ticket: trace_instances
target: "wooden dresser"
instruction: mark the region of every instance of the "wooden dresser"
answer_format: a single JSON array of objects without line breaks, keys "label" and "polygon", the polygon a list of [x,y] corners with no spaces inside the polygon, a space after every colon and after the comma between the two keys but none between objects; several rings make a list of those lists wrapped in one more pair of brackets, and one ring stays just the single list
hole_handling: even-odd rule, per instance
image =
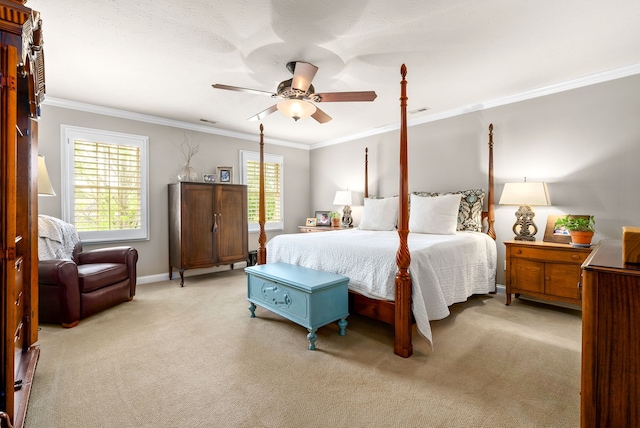
[{"label": "wooden dresser", "polygon": [[343,230],[347,230],[350,228],[346,228],[341,226],[333,227],[335,226],[298,226],[299,228],[299,232],[302,233],[310,233],[323,232]]},{"label": "wooden dresser", "polygon": [[187,269],[206,268],[223,265],[229,265],[233,268],[234,263],[248,261],[248,233],[247,190],[246,185],[182,182],[168,185],[169,206],[169,277],[172,278],[173,268],[178,268],[181,279],[181,287],[184,283],[184,272]]},{"label": "wooden dresser", "polygon": [[547,300],[561,301],[581,305],[580,276],[580,266],[591,252],[592,248],[575,248],[568,244],[551,243],[540,241],[504,241],[506,248],[506,305],[511,304],[511,296],[514,292],[517,297],[520,293]]},{"label": "wooden dresser", "polygon": [[582,266],[583,274],[583,322],[582,345],[581,412],[581,427],[640,427],[640,265],[627,265],[622,262],[622,241],[607,240],[600,243]]}]

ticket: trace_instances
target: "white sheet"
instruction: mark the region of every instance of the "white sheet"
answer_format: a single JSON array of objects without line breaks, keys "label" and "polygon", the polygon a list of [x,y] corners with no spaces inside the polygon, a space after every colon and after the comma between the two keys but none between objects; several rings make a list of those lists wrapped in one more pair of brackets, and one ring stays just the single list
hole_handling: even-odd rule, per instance
[{"label": "white sheet", "polygon": [[[450,314],[448,307],[454,303],[464,301],[473,294],[483,294],[495,290],[495,279],[497,254],[495,241],[485,234],[476,232],[458,232],[454,235],[409,234],[408,243],[411,256],[410,274],[412,281],[412,308],[419,332],[432,344],[432,336],[429,321],[443,319]],[[340,231],[278,235],[267,242],[267,263],[284,262],[340,274],[349,277],[349,288],[371,298],[394,300],[394,283],[397,270],[395,258],[399,243],[398,231],[367,231],[355,229]]]}]

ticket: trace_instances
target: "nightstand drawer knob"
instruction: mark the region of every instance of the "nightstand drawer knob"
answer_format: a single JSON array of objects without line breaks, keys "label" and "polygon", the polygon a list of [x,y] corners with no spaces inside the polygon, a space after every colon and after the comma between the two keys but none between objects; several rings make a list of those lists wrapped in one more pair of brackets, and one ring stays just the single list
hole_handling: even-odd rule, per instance
[{"label": "nightstand drawer knob", "polygon": [[580,256],[576,254],[573,254],[572,257],[572,259],[577,260],[581,257]]},{"label": "nightstand drawer knob", "polygon": [[519,249],[514,252],[517,254],[522,254],[522,250]]}]

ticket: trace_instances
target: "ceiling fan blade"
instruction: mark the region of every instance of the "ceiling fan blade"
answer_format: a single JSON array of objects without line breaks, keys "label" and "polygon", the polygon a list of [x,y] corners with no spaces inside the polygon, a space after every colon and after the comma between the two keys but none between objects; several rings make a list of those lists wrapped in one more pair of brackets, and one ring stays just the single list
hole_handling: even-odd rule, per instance
[{"label": "ceiling fan blade", "polygon": [[254,121],[261,120],[270,114],[278,110],[277,108],[277,104],[276,104],[249,118],[247,119]]},{"label": "ceiling fan blade", "polygon": [[260,90],[244,88],[240,87],[232,86],[221,84],[213,84],[212,87],[218,89],[228,90],[241,92],[248,93],[263,95],[266,95],[270,97],[274,95],[272,92],[262,91]]},{"label": "ceiling fan blade", "polygon": [[295,65],[292,81],[292,88],[300,90],[306,92],[309,88],[314,77],[318,69],[317,67],[309,63],[301,62],[296,62]]},{"label": "ceiling fan blade", "polygon": [[310,116],[318,122],[322,124],[328,122],[332,120],[332,118],[323,111],[316,106],[316,111]]},{"label": "ceiling fan blade", "polygon": [[374,91],[360,91],[356,92],[335,92],[325,93],[311,94],[320,97],[319,102],[356,102],[373,101],[378,96]]}]

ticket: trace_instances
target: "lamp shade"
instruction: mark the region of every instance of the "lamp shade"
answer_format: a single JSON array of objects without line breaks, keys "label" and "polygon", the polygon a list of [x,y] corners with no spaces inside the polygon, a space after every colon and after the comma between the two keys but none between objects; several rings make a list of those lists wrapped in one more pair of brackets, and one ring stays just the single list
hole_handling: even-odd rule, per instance
[{"label": "lamp shade", "polygon": [[316,112],[316,108],[314,104],[303,100],[297,99],[285,99],[287,100],[280,101],[277,105],[277,109],[281,112],[286,116],[294,119],[295,121],[306,118],[310,116]]},{"label": "lamp shade", "polygon": [[38,195],[42,195],[55,196],[56,194],[52,186],[47,170],[44,156],[38,155]]},{"label": "lamp shade", "polygon": [[535,206],[545,206],[550,205],[550,199],[546,183],[542,182],[523,182],[519,183],[505,183],[500,199],[499,204],[504,205],[516,205],[520,206],[524,205]]},{"label": "lamp shade", "polygon": [[350,191],[337,191],[333,203],[335,205],[362,205],[362,202],[359,196],[356,192]]}]

